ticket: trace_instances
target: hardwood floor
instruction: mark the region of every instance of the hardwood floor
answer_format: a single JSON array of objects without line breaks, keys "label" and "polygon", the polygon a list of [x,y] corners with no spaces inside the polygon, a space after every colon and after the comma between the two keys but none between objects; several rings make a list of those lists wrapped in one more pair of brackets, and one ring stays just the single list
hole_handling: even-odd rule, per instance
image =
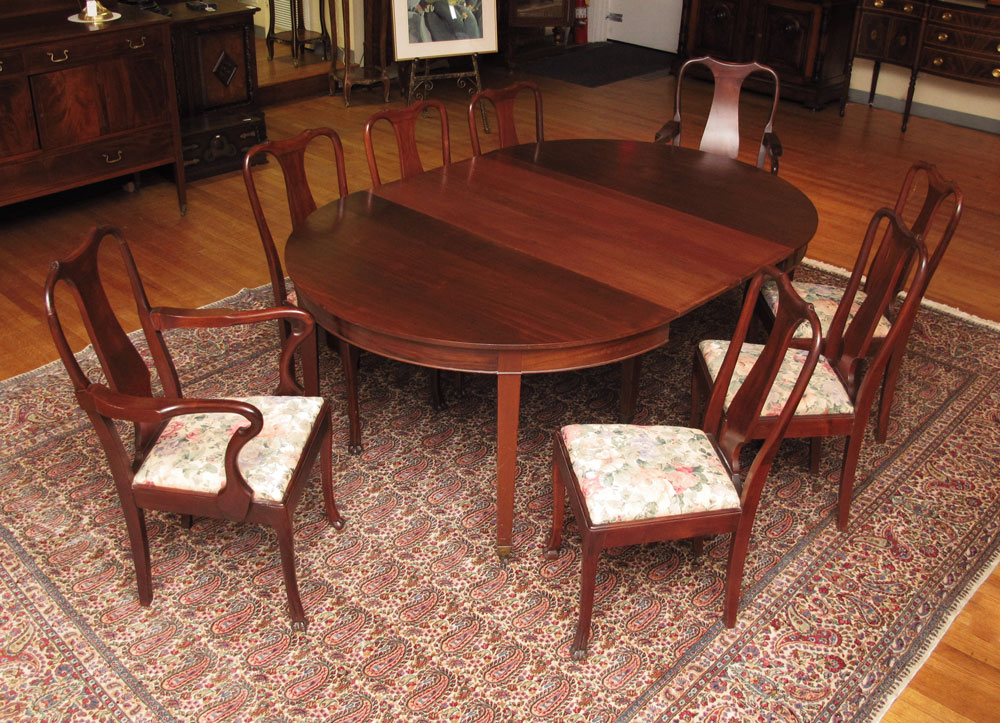
[{"label": "hardwood floor", "polygon": [[[240,174],[235,172],[190,183],[188,215],[179,216],[172,183],[154,173],[145,174],[145,187],[131,195],[115,182],[0,209],[0,313],[6,322],[0,334],[0,379],[24,372],[56,358],[43,316],[41,289],[50,262],[72,251],[89,225],[109,223],[121,226],[130,240],[153,304],[198,306],[267,281],[267,271]],[[808,257],[843,267],[850,267],[870,215],[880,206],[891,205],[908,166],[917,158],[935,162],[946,176],[956,180],[965,193],[964,218],[928,292],[928,297],[987,319],[1000,321],[997,290],[1000,278],[1000,137],[914,117],[903,135],[898,115],[851,103],[842,119],[833,107],[816,113],[794,104],[782,103],[776,123],[784,148],[780,175],[801,188],[815,203],[821,221]],[[891,722],[997,720],[995,701],[1000,700],[1000,575],[995,571],[967,605],[884,719]],[[672,111],[674,80],[663,73],[592,89],[537,77],[544,96],[546,138],[611,137],[648,140]],[[269,136],[278,139],[321,124],[335,128],[344,141],[350,188],[368,188],[369,178],[361,140],[364,121],[381,106],[378,94],[360,90],[352,94],[352,106],[346,109],[341,98],[318,97],[266,109]],[[453,159],[470,156],[464,93],[441,82],[433,92],[449,106]],[[271,166],[263,170],[259,187],[270,217],[285,219],[281,174]],[[336,196],[335,180],[318,158],[309,158],[319,203]],[[429,165],[435,163],[437,130],[429,120],[419,139]],[[124,277],[110,277],[113,301],[126,311],[131,304]],[[710,96],[704,87],[684,102],[687,110],[703,118]],[[748,97],[743,119],[748,127],[764,112],[760,98]],[[379,164],[385,182],[395,177],[391,142],[378,144],[388,154]],[[483,74],[487,85],[502,85],[519,76],[488,68]],[[287,221],[271,222],[278,243],[290,231]],[[684,145],[694,145],[701,128],[685,126]],[[139,326],[134,313],[124,313],[123,322],[128,329]],[[71,343],[84,345],[78,329]],[[746,159],[752,161],[752,143],[746,148]]]}]

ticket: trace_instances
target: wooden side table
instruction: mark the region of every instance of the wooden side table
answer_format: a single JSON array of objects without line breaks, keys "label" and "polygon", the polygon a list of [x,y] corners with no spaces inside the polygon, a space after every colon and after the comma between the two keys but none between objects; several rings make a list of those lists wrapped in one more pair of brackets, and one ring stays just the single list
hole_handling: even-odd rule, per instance
[{"label": "wooden side table", "polygon": [[[373,43],[364,42],[363,47],[362,63],[355,65],[351,64],[350,2],[342,2],[342,18],[344,49],[344,63],[342,69],[338,67],[335,53],[329,71],[329,94],[335,95],[338,85],[342,87],[345,106],[349,106],[352,85],[369,86],[381,84],[383,89],[384,102],[388,102],[390,87],[390,79],[387,73],[387,29],[391,21],[388,0],[364,0],[364,25],[366,29],[378,27],[379,39],[377,45],[379,56],[377,63],[372,61]],[[330,12],[334,45],[337,45],[337,21],[334,5],[331,1]]]},{"label": "wooden side table", "polygon": [[326,26],[326,13],[325,6],[326,0],[319,0],[319,12],[321,31],[317,32],[305,29],[302,0],[290,0],[291,30],[276,33],[274,21],[275,15],[275,5],[274,0],[268,0],[269,14],[269,28],[265,39],[268,55],[268,60],[272,60],[275,41],[291,45],[292,55],[295,68],[300,65],[301,54],[304,50],[306,44],[312,43],[314,48],[316,42],[321,42],[323,49],[323,60],[328,60],[331,53],[331,39]]}]

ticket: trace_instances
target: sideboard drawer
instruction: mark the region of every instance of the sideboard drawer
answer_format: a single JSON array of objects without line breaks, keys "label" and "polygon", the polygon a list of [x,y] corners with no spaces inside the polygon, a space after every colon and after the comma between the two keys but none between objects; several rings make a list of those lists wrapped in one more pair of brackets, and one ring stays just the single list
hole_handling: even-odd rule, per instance
[{"label": "sideboard drawer", "polygon": [[990,34],[973,33],[963,29],[956,29],[945,25],[929,24],[925,34],[925,44],[932,46],[983,55],[987,58],[993,57],[1000,61],[1000,33]]},{"label": "sideboard drawer", "polygon": [[925,3],[911,0],[864,0],[862,8],[888,12],[898,13],[915,17],[919,19],[923,14],[925,7]]},{"label": "sideboard drawer", "polygon": [[942,75],[994,85],[1000,88],[1000,58],[996,61],[985,60],[956,53],[941,50],[937,48],[925,47],[921,54],[919,69]]},{"label": "sideboard drawer", "polygon": [[174,162],[172,140],[174,131],[168,124],[139,133],[124,134],[116,138],[109,138],[65,152],[47,154],[38,158],[0,166],[0,196],[7,202],[14,202],[38,196],[40,189],[51,187],[53,175],[57,175],[64,185],[73,186],[128,174],[141,169]]},{"label": "sideboard drawer", "polygon": [[70,39],[32,46],[25,49],[26,65],[30,72],[57,70],[76,65],[113,57],[120,57],[124,53],[131,52],[158,55],[163,53],[163,36],[159,28],[148,30],[138,29],[82,39]]},{"label": "sideboard drawer", "polygon": [[991,15],[987,12],[971,10],[967,11],[955,9],[951,6],[944,7],[935,4],[928,15],[928,22],[933,23],[987,33],[992,29],[996,29],[997,23],[996,14]]}]

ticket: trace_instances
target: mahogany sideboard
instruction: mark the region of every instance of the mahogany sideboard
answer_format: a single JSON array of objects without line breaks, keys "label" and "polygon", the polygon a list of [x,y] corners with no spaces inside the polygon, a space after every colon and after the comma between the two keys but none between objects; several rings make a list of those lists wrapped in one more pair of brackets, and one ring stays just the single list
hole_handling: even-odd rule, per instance
[{"label": "mahogany sideboard", "polygon": [[121,4],[114,9],[123,17],[100,25],[70,22],[67,18],[81,7],[75,0],[0,0],[0,206],[158,166],[173,165],[181,214],[186,211],[186,194],[167,18]]},{"label": "mahogany sideboard", "polygon": [[[857,0],[683,0],[677,67],[688,58],[708,55],[724,61],[738,62],[757,61],[773,68],[779,76],[782,98],[795,100],[815,109],[840,99],[850,84],[850,46]],[[771,85],[752,76],[747,79],[746,87],[770,91]]]},{"label": "mahogany sideboard", "polygon": [[[909,67],[910,79],[902,120],[902,131],[906,130],[918,74],[925,73],[1000,89],[1000,6],[979,2],[948,3],[941,0],[861,0],[861,10],[855,23],[854,56],[874,60],[869,103],[873,102],[882,62]],[[841,101],[841,113],[847,100],[845,94]]]}]

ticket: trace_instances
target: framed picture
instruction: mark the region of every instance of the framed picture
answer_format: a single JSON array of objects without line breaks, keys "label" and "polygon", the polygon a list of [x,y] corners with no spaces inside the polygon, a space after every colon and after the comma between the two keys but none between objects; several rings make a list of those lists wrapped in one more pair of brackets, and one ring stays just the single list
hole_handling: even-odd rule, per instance
[{"label": "framed picture", "polygon": [[410,60],[493,52],[497,51],[497,19],[496,0],[391,0],[395,56],[397,60]]}]

